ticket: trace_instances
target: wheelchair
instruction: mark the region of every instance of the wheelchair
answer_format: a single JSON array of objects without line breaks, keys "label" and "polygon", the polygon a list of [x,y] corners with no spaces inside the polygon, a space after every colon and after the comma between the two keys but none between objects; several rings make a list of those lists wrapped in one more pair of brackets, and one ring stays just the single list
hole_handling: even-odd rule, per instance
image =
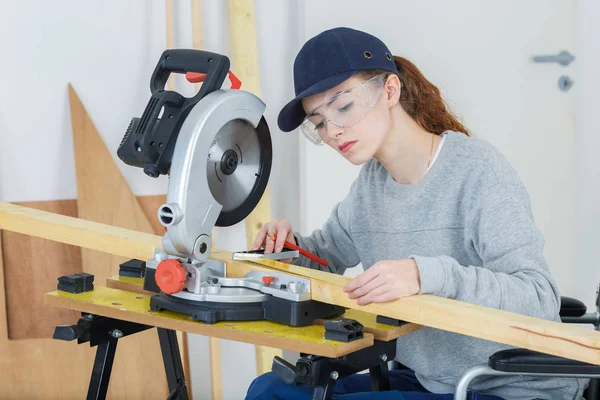
[{"label": "wheelchair", "polygon": [[[524,349],[517,348],[497,352],[490,357],[487,364],[482,364],[469,369],[460,378],[455,391],[454,400],[467,400],[468,387],[478,376],[489,376],[514,375],[548,377],[589,378],[590,382],[583,396],[587,400],[600,400],[600,366],[586,363]],[[600,283],[596,293],[596,311],[588,313],[584,303],[576,299],[567,297],[561,297],[560,319],[564,323],[592,324],[596,331],[600,331]]]}]

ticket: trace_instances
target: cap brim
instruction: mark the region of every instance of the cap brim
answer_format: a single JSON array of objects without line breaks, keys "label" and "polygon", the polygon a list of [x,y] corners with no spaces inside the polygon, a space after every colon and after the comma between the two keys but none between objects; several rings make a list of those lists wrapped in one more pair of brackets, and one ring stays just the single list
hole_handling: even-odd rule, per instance
[{"label": "cap brim", "polygon": [[280,130],[284,132],[289,132],[297,128],[302,122],[306,115],[305,111],[302,106],[301,100],[312,95],[324,92],[338,85],[356,73],[357,71],[351,70],[332,76],[318,82],[306,89],[285,105],[280,112],[278,118],[278,125]]}]

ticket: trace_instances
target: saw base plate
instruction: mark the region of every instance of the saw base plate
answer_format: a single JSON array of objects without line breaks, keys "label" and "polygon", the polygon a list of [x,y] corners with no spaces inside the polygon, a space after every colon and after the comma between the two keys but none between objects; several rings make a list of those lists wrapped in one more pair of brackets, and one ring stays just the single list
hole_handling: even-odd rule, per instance
[{"label": "saw base plate", "polygon": [[281,323],[292,326],[304,326],[313,324],[313,320],[338,317],[345,312],[345,308],[312,300],[296,302],[271,296],[265,301],[256,303],[230,303],[204,302],[189,300],[160,293],[151,297],[150,302],[150,307],[152,311],[168,310],[192,316],[194,320],[212,324],[222,321],[247,321],[266,320]]}]

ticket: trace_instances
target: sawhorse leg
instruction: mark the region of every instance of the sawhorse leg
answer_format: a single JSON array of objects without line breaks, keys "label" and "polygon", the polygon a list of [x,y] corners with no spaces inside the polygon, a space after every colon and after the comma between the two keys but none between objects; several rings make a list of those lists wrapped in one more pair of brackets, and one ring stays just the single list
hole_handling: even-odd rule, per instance
[{"label": "sawhorse leg", "polygon": [[117,339],[113,339],[98,345],[87,395],[87,400],[105,399],[107,392],[115,354],[117,345]]},{"label": "sawhorse leg", "polygon": [[[131,322],[118,320],[84,313],[77,325],[65,326],[58,326],[55,330],[54,339],[70,341],[77,339],[79,344],[89,342],[91,346],[98,346],[88,389],[87,400],[106,400],[110,378],[118,341],[122,337],[146,330],[153,327]],[[186,381],[177,339],[176,332],[168,329],[157,328],[161,350],[167,378],[169,393],[168,400],[189,400]]]},{"label": "sawhorse leg", "polygon": [[378,365],[374,366],[369,369],[372,391],[378,392],[381,391],[390,391],[390,376],[388,366],[386,362],[383,362]]},{"label": "sawhorse leg", "polygon": [[167,379],[170,393],[167,400],[188,400],[187,386],[178,344],[176,333],[175,331],[162,328],[157,328]]},{"label": "sawhorse leg", "polygon": [[333,397],[335,385],[335,380],[329,379],[324,385],[318,386],[313,389],[312,400],[331,400]]}]

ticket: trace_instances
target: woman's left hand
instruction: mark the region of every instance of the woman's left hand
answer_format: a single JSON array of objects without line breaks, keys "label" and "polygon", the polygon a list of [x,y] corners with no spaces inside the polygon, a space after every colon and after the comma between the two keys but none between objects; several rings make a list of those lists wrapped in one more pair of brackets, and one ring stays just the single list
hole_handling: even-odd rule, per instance
[{"label": "woman's left hand", "polygon": [[344,286],[344,292],[348,293],[349,299],[357,299],[357,305],[365,305],[372,302],[377,303],[390,301],[402,297],[417,294],[420,290],[420,277],[418,267],[414,259],[401,259],[399,260],[391,260],[379,261]]}]

